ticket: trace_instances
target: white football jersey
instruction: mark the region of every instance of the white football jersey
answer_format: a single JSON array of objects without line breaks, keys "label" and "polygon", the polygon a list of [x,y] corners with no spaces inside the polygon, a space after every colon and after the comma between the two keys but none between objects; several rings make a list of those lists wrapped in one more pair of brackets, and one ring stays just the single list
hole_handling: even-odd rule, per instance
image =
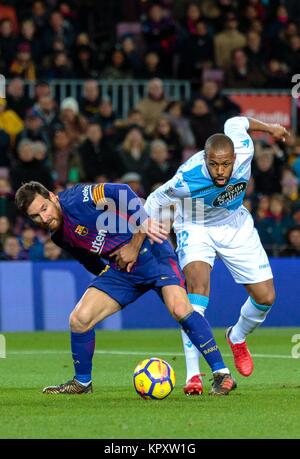
[{"label": "white football jersey", "polygon": [[175,232],[180,231],[188,225],[199,225],[210,226],[227,224],[231,221],[242,206],[246,188],[251,174],[251,162],[254,152],[254,148],[252,140],[248,133],[249,123],[247,117],[234,117],[225,121],[224,132],[233,141],[236,158],[230,181],[223,187],[215,186],[206,167],[204,155],[204,150],[197,153],[187,160],[178,170],[174,177],[149,195],[144,206],[150,216],[159,219],[162,208],[175,206],[174,227]]}]

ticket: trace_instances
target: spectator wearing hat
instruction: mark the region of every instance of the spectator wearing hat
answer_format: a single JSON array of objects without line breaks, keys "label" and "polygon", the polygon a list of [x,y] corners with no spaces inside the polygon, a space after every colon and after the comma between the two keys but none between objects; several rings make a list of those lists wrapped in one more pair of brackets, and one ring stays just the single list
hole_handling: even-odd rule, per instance
[{"label": "spectator wearing hat", "polygon": [[238,29],[239,23],[237,16],[234,12],[228,12],[225,17],[225,26],[224,30],[214,36],[214,41],[215,59],[217,66],[225,68],[229,66],[231,61],[231,54],[234,49],[244,47],[246,44],[246,39],[245,35],[241,33]]},{"label": "spectator wearing hat", "polygon": [[12,62],[9,68],[9,76],[14,77],[18,76],[24,78],[24,79],[33,81],[36,80],[36,68],[34,63],[32,59],[31,49],[29,43],[23,42],[18,44],[17,49],[17,53],[15,58]]},{"label": "spectator wearing hat", "polygon": [[75,99],[71,97],[67,97],[61,102],[60,109],[60,121],[70,140],[70,148],[77,148],[81,144],[85,137],[88,124],[86,118],[81,115],[79,111],[79,107],[78,103]]},{"label": "spectator wearing hat", "polygon": [[10,137],[10,141],[13,146],[17,134],[21,132],[24,127],[23,121],[22,120],[15,111],[11,110],[12,109],[7,108],[7,103],[6,99],[0,98],[0,129],[3,129]]}]

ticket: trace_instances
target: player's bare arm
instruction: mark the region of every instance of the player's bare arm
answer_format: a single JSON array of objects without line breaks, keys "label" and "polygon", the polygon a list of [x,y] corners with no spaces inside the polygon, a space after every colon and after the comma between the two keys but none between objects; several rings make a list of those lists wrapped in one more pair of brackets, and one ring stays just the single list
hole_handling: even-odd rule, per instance
[{"label": "player's bare arm", "polygon": [[279,124],[265,123],[256,119],[252,118],[248,118],[249,124],[249,131],[257,131],[269,133],[271,135],[272,135],[275,140],[280,140],[284,142],[289,134],[288,130],[283,126]]}]

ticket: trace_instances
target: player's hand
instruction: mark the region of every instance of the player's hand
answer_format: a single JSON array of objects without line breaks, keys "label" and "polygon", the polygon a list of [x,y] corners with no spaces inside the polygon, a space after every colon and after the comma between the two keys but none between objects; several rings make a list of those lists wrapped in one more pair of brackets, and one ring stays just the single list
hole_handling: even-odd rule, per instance
[{"label": "player's hand", "polygon": [[137,259],[139,252],[139,248],[130,242],[129,243],[123,246],[119,249],[109,255],[111,257],[115,257],[115,261],[119,267],[119,268],[125,270],[125,268],[127,272],[130,272]]},{"label": "player's hand", "polygon": [[286,128],[279,124],[271,124],[270,127],[270,133],[274,138],[276,140],[280,140],[284,142],[285,142],[287,136],[291,135],[290,134]]},{"label": "player's hand", "polygon": [[141,231],[145,233],[150,239],[151,241],[156,242],[161,244],[162,243],[166,240],[168,239],[168,232],[164,224],[153,219],[149,217],[149,218],[144,221],[141,226]]}]

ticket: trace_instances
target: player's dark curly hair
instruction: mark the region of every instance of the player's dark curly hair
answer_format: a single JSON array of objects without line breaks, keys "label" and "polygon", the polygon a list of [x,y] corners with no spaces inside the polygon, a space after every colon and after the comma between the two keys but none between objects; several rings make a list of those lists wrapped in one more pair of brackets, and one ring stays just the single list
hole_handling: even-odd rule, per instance
[{"label": "player's dark curly hair", "polygon": [[31,181],[22,185],[17,191],[15,197],[15,203],[17,207],[23,214],[27,215],[27,210],[30,205],[38,194],[49,200],[50,194],[48,189],[40,183],[35,181]]}]

